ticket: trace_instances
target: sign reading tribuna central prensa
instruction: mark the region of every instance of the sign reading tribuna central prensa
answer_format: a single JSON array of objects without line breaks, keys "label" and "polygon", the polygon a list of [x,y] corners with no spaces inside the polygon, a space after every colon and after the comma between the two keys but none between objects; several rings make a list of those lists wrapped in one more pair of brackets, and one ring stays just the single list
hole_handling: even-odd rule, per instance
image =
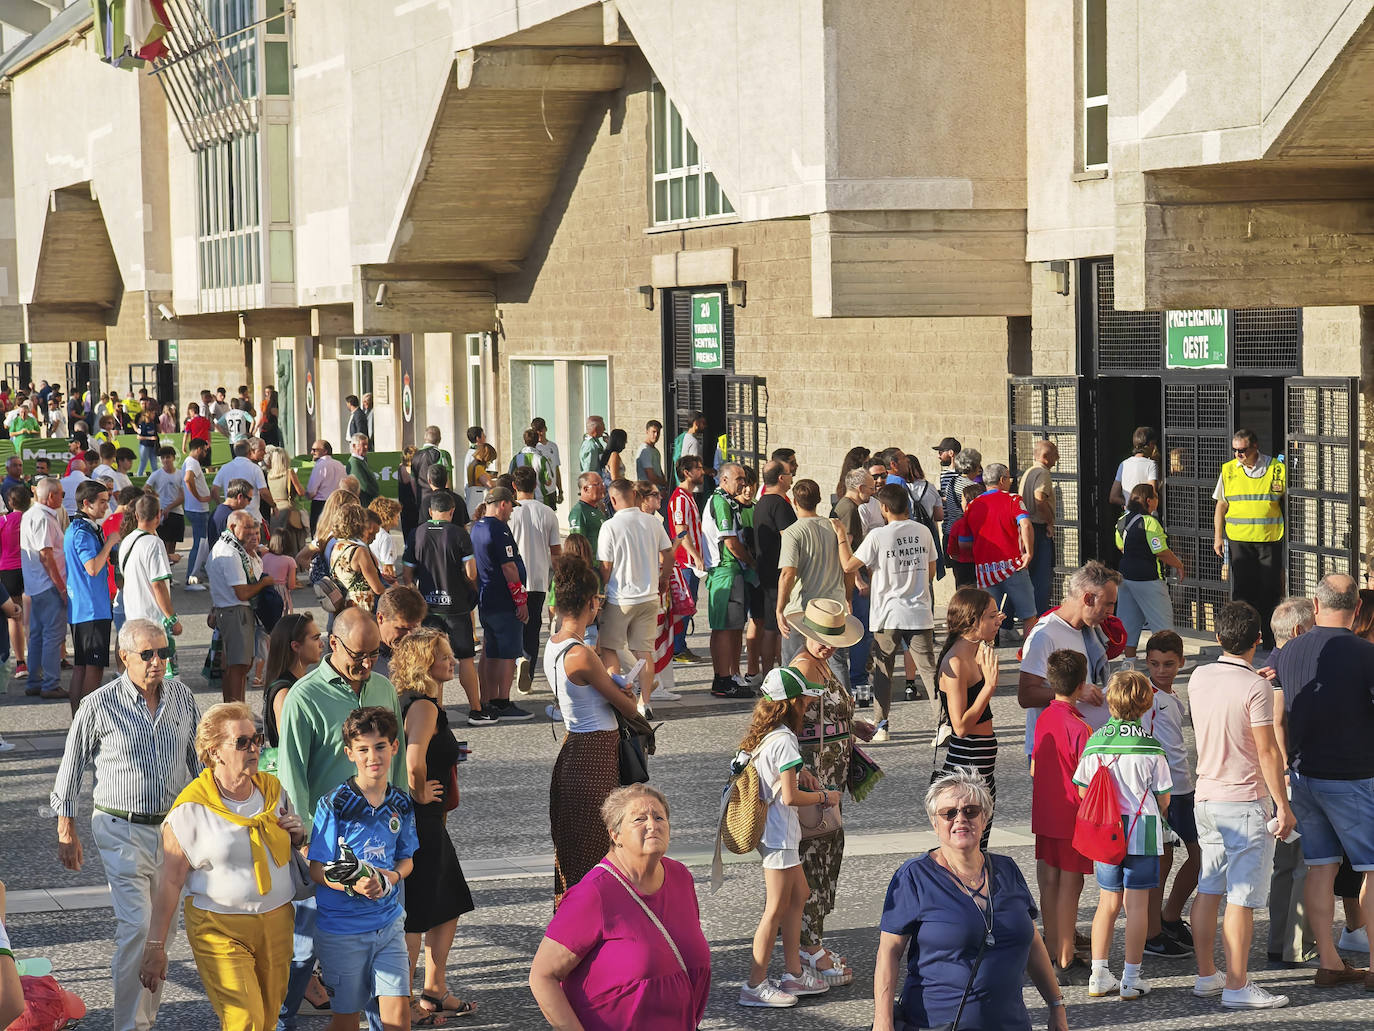
[{"label": "sign reading tribuna central prensa", "polygon": [[691,296],[692,368],[700,370],[714,370],[723,368],[722,348],[721,295],[717,293],[696,293]]},{"label": "sign reading tribuna central prensa", "polygon": [[1228,364],[1228,312],[1224,309],[1190,309],[1166,311],[1166,369],[1182,369],[1226,368]]}]

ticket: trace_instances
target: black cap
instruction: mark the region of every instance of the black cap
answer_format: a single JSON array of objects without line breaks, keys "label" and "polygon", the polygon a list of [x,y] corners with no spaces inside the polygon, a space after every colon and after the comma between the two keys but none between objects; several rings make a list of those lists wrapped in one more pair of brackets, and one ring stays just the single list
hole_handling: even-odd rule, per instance
[{"label": "black cap", "polygon": [[963,449],[960,441],[956,438],[948,436],[941,440],[938,444],[933,446],[933,450],[940,452],[949,451],[958,452]]}]

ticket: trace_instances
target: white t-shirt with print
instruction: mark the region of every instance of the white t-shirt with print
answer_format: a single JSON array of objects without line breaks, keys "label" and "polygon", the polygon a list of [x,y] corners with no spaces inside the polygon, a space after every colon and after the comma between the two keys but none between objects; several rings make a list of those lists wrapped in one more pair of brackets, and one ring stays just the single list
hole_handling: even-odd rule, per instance
[{"label": "white t-shirt with print", "polygon": [[870,570],[870,630],[930,630],[934,626],[929,593],[929,565],[936,559],[935,541],[927,527],[911,518],[887,524],[868,533],[854,553]]},{"label": "white t-shirt with print", "polygon": [[1073,776],[1074,785],[1088,787],[1099,767],[1107,763],[1115,784],[1118,804],[1123,816],[1127,818],[1127,855],[1162,855],[1164,836],[1160,831],[1161,815],[1156,794],[1171,791],[1172,782],[1167,759],[1163,754],[1105,754],[1095,752],[1082,755]]},{"label": "white t-shirt with print", "polygon": [[[1047,679],[1048,658],[1054,651],[1065,649],[1085,654],[1084,631],[1073,627],[1055,613],[1051,613],[1036,623],[1024,644],[1020,671]],[[1110,717],[1105,701],[1098,706],[1082,701],[1074,703],[1094,731],[1105,725]],[[1045,707],[1034,707],[1026,710],[1025,754],[1029,757],[1032,753],[1036,720]],[[1105,683],[1096,685],[1105,692]]]},{"label": "white t-shirt with print", "polygon": [[1160,690],[1152,685],[1154,701],[1151,710],[1144,714],[1140,721],[1147,733],[1154,737],[1165,751],[1173,783],[1174,794],[1193,792],[1194,788],[1193,774],[1183,733],[1184,711],[1183,701],[1178,695]]},{"label": "white t-shirt with print", "polygon": [[164,616],[153,595],[153,582],[170,582],[171,572],[165,546],[156,535],[135,530],[119,544],[119,562],[124,581],[121,590],[125,619],[149,619],[160,625]]},{"label": "white t-shirt with print", "polygon": [[764,831],[761,843],[769,848],[784,849],[799,849],[802,830],[796,808],[786,804],[780,798],[781,774],[786,771],[800,769],[803,765],[798,738],[788,727],[780,727],[766,736],[753,751],[753,763],[759,776],[762,796],[768,807]]},{"label": "white t-shirt with print", "polygon": [[164,513],[173,507],[182,505],[184,484],[182,474],[175,470],[170,473],[159,467],[150,474],[146,481],[146,486],[152,487],[157,493],[161,507]]}]

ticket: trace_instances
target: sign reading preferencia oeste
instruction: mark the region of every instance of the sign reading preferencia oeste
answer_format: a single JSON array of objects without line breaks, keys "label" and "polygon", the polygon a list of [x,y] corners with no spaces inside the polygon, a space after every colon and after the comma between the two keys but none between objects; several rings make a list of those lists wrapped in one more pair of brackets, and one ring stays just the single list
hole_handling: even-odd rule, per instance
[{"label": "sign reading preferencia oeste", "polygon": [[1166,369],[1183,369],[1227,368],[1228,363],[1228,337],[1227,332],[1228,312],[1224,309],[1169,310],[1165,313],[1166,325]]}]

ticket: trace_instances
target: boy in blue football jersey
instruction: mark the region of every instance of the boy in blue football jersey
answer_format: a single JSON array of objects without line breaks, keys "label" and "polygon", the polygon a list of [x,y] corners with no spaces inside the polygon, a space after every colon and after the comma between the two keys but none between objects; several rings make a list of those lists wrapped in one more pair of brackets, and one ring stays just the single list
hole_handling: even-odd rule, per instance
[{"label": "boy in blue football jersey", "polygon": [[412,856],[418,847],[411,799],[403,790],[388,784],[388,773],[398,745],[399,728],[393,711],[384,707],[367,707],[351,712],[341,728],[345,751],[357,773],[318,801],[308,854],[318,910],[316,945],[325,983],[332,995],[329,1031],[357,1031],[359,1014],[371,998],[378,998],[381,1022],[386,1031],[409,1029],[410,969],[404,934],[404,911],[399,884],[413,870]]}]

